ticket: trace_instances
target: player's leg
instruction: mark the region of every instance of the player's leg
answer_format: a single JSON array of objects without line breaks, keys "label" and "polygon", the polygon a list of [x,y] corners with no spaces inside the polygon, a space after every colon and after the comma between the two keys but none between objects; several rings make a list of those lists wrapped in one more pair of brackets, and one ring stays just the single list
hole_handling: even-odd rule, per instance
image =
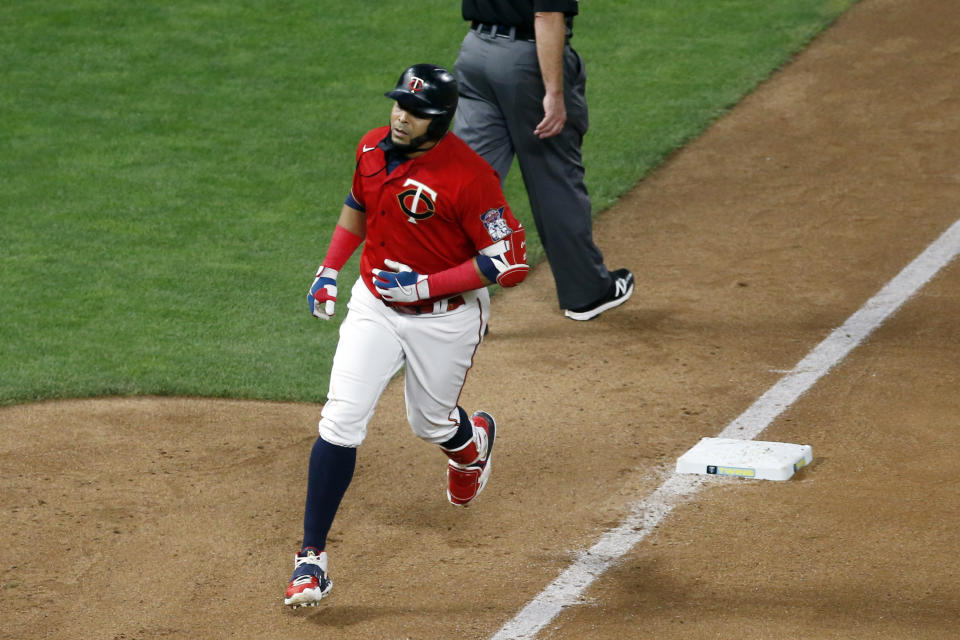
[{"label": "player's leg", "polygon": [[341,326],[340,337],[330,376],[330,389],[319,426],[320,434],[311,450],[304,514],[304,533],[302,547],[295,559],[295,568],[285,595],[285,604],[295,607],[314,605],[331,591],[332,583],[327,573],[326,538],[340,504],[353,476],[357,448],[365,438],[367,426],[385,386],[403,363],[402,348],[388,321],[377,307],[384,307],[376,301],[361,282],[352,291],[347,314]]},{"label": "player's leg", "polygon": [[489,313],[489,296],[486,289],[478,290],[478,299],[469,303],[461,310],[438,316],[427,316],[411,319],[406,339],[407,367],[405,381],[405,391],[408,419],[413,430],[422,440],[439,445],[448,459],[448,498],[454,505],[465,505],[483,489],[490,474],[490,458],[496,433],[496,426],[492,417],[483,411],[470,416],[457,404],[477,347],[482,339],[483,329]]},{"label": "player's leg", "polygon": [[511,168],[514,152],[504,116],[496,102],[487,75],[490,69],[491,56],[496,54],[499,44],[496,38],[491,39],[487,36],[479,36],[471,31],[465,37],[454,69],[460,93],[459,101],[452,128],[452,132],[463,140],[489,163],[499,175],[502,184]]},{"label": "player's leg", "polygon": [[442,451],[449,457],[447,472],[447,499],[456,506],[465,506],[483,490],[487,483],[492,469],[491,460],[496,434],[496,422],[490,414],[484,411],[477,411],[469,418],[463,408],[457,406],[460,421],[457,433],[447,441],[440,444]]},{"label": "player's leg", "polygon": [[322,410],[319,425],[319,443],[312,452],[305,524],[304,545],[323,549],[330,523],[351,478],[356,448],[365,440],[367,427],[385,387],[403,364],[403,347],[391,323],[393,313],[375,299],[359,279],[352,291],[347,314],[340,328],[340,336],[331,371],[327,400]]}]

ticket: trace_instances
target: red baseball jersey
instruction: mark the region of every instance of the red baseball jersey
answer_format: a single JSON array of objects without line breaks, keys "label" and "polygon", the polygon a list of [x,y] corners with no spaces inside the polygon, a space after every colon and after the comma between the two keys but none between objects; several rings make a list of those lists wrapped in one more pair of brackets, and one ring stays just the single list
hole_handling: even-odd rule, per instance
[{"label": "red baseball jersey", "polygon": [[379,296],[372,282],[372,268],[385,269],[385,259],[391,259],[408,265],[416,272],[429,275],[462,264],[478,254],[480,250],[502,240],[521,227],[506,203],[497,174],[483,159],[452,133],[448,133],[432,148],[421,156],[404,161],[388,173],[385,151],[377,145],[389,135],[389,127],[385,126],[370,131],[362,138],[356,152],[357,164],[350,196],[366,212],[366,236],[360,262],[362,279],[372,294]]}]

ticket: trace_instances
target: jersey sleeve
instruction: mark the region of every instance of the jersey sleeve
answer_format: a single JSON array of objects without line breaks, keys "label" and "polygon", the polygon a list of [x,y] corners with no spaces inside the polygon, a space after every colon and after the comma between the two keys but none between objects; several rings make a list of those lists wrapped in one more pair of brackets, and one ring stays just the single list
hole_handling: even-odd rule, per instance
[{"label": "jersey sleeve", "polygon": [[345,200],[344,204],[358,211],[365,212],[366,210],[365,206],[357,201],[357,200],[354,196],[352,190],[347,196]]},{"label": "jersey sleeve", "polygon": [[461,194],[461,224],[473,243],[478,253],[482,250],[503,240],[522,227],[509,208],[495,172],[490,170],[481,172],[465,186]]}]

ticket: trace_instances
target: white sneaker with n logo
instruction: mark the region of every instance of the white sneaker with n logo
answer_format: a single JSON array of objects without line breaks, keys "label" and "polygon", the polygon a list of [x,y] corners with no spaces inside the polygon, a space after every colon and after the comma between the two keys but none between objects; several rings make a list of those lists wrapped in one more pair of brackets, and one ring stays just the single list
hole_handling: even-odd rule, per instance
[{"label": "white sneaker with n logo", "polygon": [[613,282],[608,292],[604,297],[588,306],[575,309],[568,309],[564,312],[566,317],[580,321],[586,321],[594,318],[605,311],[621,305],[631,297],[634,289],[634,276],[628,269],[619,269],[612,272]]}]

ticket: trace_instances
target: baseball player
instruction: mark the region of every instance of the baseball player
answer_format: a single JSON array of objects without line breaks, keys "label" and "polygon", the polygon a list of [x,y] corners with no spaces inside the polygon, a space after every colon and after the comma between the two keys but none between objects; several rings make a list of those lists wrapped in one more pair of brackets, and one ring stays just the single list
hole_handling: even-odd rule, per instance
[{"label": "baseball player", "polygon": [[316,605],[333,587],[327,571],[326,536],[353,475],[356,456],[377,403],[389,380],[405,365],[405,399],[408,422],[418,437],[439,447],[446,457],[447,499],[456,506],[466,505],[482,491],[489,479],[497,423],[483,410],[469,415],[457,402],[489,316],[489,296],[486,286],[495,283],[508,288],[519,284],[527,275],[525,231],[509,209],[495,173],[485,161],[448,130],[458,103],[457,81],[447,70],[431,64],[418,64],[404,70],[395,88],[384,95],[394,100],[387,125],[368,132],[357,146],[354,178],[327,251],[306,299],[313,316],[328,320],[335,312],[338,272],[362,242],[359,278],[352,288],[331,371],[329,390],[309,462],[303,541],[283,602],[292,607]]},{"label": "baseball player", "polygon": [[586,72],[582,58],[569,44],[579,0],[462,0],[462,16],[472,24],[462,43],[454,69],[461,93],[453,132],[481,154],[505,180],[515,154],[523,177],[536,227],[553,274],[560,306],[568,318],[587,321],[629,300],[634,290],[634,276],[628,269],[607,270],[602,254],[593,241],[591,203],[584,181],[581,146],[589,124],[585,94]]}]

